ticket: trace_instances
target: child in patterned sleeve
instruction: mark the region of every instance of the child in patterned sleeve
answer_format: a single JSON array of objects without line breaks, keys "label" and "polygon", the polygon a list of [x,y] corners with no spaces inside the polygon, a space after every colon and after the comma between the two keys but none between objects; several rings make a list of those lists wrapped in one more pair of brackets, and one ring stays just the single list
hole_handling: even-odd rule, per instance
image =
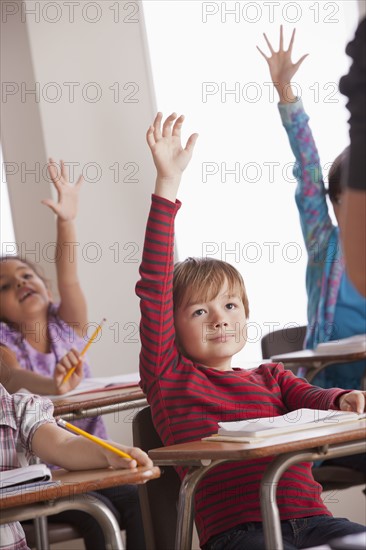
[{"label": "child in patterned sleeve", "polygon": [[[283,29],[281,25],[279,51],[274,50],[266,35],[264,36],[271,53],[269,58],[258,48],[268,64],[272,80],[279,96],[279,112],[296,160],[294,174],[298,183],[295,196],[300,218],[301,227],[308,254],[306,285],[308,297],[308,322],[305,347],[312,350],[320,343],[366,333],[366,300],[354,287],[347,277],[340,242],[338,226],[333,225],[328,210],[326,197],[327,193],[338,224],[342,214],[343,201],[342,176],[347,168],[349,153],[348,147],[335,159],[330,169],[328,191],[324,184],[319,156],[301,99],[295,96],[291,81],[307,55],[302,56],[295,64],[291,60],[295,34],[294,30],[288,48],[284,50]],[[322,371],[313,379],[313,383],[325,387],[360,388],[361,379],[366,367],[366,360],[345,364],[339,364]]]},{"label": "child in patterned sleeve", "polygon": [[[345,267],[338,226],[333,225],[328,210],[326,195],[328,194],[338,224],[343,214],[343,197],[342,178],[347,168],[349,153],[348,147],[337,157],[330,168],[328,190],[326,190],[323,180],[319,156],[301,99],[296,97],[292,88],[291,81],[307,55],[302,56],[296,63],[291,62],[291,57],[295,35],[293,31],[288,50],[284,49],[283,30],[281,25],[279,51],[275,52],[266,35],[264,36],[271,53],[269,58],[258,48],[268,64],[272,80],[279,95],[279,112],[296,159],[294,174],[297,179],[296,202],[299,212],[302,231],[308,254],[308,262],[306,276],[306,285],[308,297],[308,322],[305,347],[312,350],[318,343],[366,333],[366,300],[357,290],[348,278]],[[360,389],[362,377],[366,367],[366,359],[354,362],[337,364],[321,371],[311,382],[316,385],[327,388],[336,387]],[[352,468],[362,472],[366,471],[366,454],[337,458],[323,463]]]}]

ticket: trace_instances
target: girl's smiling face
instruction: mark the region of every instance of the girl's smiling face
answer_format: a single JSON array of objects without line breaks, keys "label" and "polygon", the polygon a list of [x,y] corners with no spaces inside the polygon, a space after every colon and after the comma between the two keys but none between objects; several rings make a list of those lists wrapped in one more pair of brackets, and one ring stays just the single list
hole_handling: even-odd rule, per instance
[{"label": "girl's smiling face", "polygon": [[45,283],[29,265],[18,259],[6,258],[0,262],[0,320],[18,325],[47,313],[48,306],[51,300],[51,295]]}]

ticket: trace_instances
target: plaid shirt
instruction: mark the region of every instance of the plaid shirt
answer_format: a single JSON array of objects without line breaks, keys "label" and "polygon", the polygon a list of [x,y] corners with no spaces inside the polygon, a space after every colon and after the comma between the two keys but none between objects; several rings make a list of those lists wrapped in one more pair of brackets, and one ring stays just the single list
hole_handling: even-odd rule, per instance
[{"label": "plaid shirt", "polygon": [[[53,415],[53,404],[47,399],[29,394],[18,394],[10,395],[0,383],[0,398],[1,402],[0,417],[0,472],[24,466],[33,455],[31,445],[34,433],[42,424],[55,422]],[[0,550],[24,550],[28,548],[22,527],[18,521],[8,524],[0,525]],[[1,486],[1,472],[0,474],[0,488]]]}]

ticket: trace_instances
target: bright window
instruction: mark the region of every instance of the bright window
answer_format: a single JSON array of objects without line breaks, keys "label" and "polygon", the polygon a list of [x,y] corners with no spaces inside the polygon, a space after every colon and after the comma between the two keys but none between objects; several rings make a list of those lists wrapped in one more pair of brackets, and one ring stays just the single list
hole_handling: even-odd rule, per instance
[{"label": "bright window", "polygon": [[303,53],[310,53],[294,79],[311,121],[325,177],[332,161],[348,143],[348,116],[344,97],[339,94],[337,87],[340,77],[348,71],[349,61],[344,50],[357,25],[357,1],[343,2],[196,2],[179,1],[169,2],[147,0],[143,4],[158,109],[166,115],[173,111],[186,114],[185,137],[196,130],[200,135],[191,164],[184,176],[179,196],[184,204],[177,218],[176,235],[179,258],[208,255],[233,263],[241,272],[246,283],[251,308],[248,344],[236,359],[238,364],[258,359],[260,355],[260,338],[271,330],[290,325],[306,324],[306,305],[305,278],[306,256],[294,199],[295,183],[292,173],[293,156],[277,110],[277,95],[271,84],[267,65],[256,49],[256,45],[267,51],[262,34],[266,32],[273,44],[278,45],[279,27],[283,23],[286,45],[294,26],[297,30],[293,59],[297,60]]},{"label": "bright window", "polygon": [[12,217],[11,212],[8,193],[5,170],[3,159],[1,145],[0,148],[0,164],[1,168],[0,195],[0,243],[1,255],[7,254],[8,249],[14,251],[14,246],[15,240]]}]

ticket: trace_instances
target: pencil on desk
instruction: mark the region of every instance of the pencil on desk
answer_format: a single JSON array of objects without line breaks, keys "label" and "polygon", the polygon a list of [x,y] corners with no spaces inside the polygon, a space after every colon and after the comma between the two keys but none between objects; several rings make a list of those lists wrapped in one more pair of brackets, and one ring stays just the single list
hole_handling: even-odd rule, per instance
[{"label": "pencil on desk", "polygon": [[120,456],[127,459],[136,460],[132,457],[126,453],[116,447],[101,439],[88,433],[81,429],[67,422],[62,419],[58,419],[57,422],[58,425],[86,438],[98,444],[108,450],[111,451]]},{"label": "pencil on desk", "polygon": [[[101,330],[103,325],[106,320],[104,317],[101,322],[97,327],[90,338],[80,354],[80,358],[83,358],[90,346],[97,336]],[[76,370],[76,366],[73,367],[69,369],[69,370],[64,377],[61,383],[62,384],[66,382],[72,375],[75,371]]]}]

